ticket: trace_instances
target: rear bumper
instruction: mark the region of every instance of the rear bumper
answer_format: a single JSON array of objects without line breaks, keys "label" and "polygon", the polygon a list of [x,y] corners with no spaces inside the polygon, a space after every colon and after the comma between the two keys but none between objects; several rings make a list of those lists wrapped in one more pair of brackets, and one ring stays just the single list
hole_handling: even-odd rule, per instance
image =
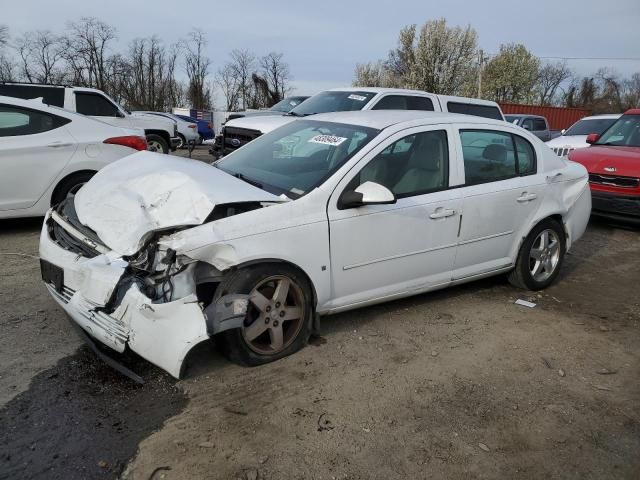
[{"label": "rear bumper", "polygon": [[618,221],[631,223],[640,225],[640,196],[619,195],[592,190],[592,214],[596,216],[607,218]]}]

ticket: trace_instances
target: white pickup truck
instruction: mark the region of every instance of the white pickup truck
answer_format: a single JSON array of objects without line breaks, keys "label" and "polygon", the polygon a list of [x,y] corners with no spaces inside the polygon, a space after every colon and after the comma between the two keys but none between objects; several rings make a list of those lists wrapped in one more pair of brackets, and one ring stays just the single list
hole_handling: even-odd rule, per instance
[{"label": "white pickup truck", "polygon": [[223,156],[263,134],[299,118],[321,113],[362,110],[417,110],[466,114],[500,120],[504,120],[503,114],[498,104],[492,101],[461,97],[438,95],[424,91],[401,89],[361,87],[337,88],[319,93],[301,103],[286,114],[276,112],[271,116],[245,117],[227,121],[209,152],[216,157]]},{"label": "white pickup truck", "polygon": [[45,104],[62,108],[85,115],[118,127],[143,130],[146,137],[149,150],[165,153],[176,149],[180,142],[176,122],[162,117],[141,114],[133,115],[128,112],[102,91],[93,88],[5,82],[0,84],[0,95],[28,99],[38,98],[42,97]]}]

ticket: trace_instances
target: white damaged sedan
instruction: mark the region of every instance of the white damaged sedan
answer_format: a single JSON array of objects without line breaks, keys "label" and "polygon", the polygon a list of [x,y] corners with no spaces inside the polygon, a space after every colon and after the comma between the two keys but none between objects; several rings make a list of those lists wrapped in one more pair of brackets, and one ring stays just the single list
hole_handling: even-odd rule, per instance
[{"label": "white damaged sedan", "polygon": [[213,165],[143,151],[102,169],[78,193],[47,212],[40,242],[42,277],[48,289],[100,355],[111,349],[121,353],[128,348],[179,378],[188,352],[197,344],[213,337],[231,359],[246,365],[259,365],[288,355],[303,347],[319,324],[318,317],[507,272],[512,283],[527,289],[543,289],[557,278],[565,254],[586,228],[592,204],[585,167],[558,157],[532,134],[504,122],[469,116],[412,111],[367,111],[323,114],[293,122],[256,139]]}]

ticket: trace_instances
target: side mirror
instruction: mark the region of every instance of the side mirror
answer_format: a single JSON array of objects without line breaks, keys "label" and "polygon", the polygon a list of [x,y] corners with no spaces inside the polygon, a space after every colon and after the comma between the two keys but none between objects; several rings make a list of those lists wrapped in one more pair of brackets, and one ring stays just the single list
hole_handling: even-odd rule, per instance
[{"label": "side mirror", "polygon": [[388,204],[393,204],[397,202],[395,195],[386,187],[375,182],[367,181],[359,186],[354,190],[347,190],[341,195],[339,204],[340,208],[357,208],[365,205]]},{"label": "side mirror", "polygon": [[600,135],[596,133],[591,133],[593,134],[589,134],[586,139],[586,143],[590,144],[594,144],[595,143],[599,140],[600,136]]},{"label": "side mirror", "polygon": [[560,133],[561,135],[565,135],[566,131],[566,129],[562,129]]}]

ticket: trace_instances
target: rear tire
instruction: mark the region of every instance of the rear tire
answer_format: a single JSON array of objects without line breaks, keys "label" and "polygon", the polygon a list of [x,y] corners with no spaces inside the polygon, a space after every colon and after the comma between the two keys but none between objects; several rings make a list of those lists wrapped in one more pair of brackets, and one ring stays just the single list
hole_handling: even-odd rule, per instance
[{"label": "rear tire", "polygon": [[86,183],[94,176],[96,172],[80,172],[82,173],[73,174],[62,180],[56,187],[53,192],[51,199],[51,206],[56,205],[65,199],[69,196],[74,195]]},{"label": "rear tire", "polygon": [[566,251],[566,237],[563,227],[557,220],[547,219],[536,225],[526,238],[521,247],[514,270],[510,272],[508,279],[511,284],[522,289],[539,290],[546,288],[554,282],[558,275],[562,265]]},{"label": "rear tire", "polygon": [[296,352],[306,345],[312,330],[313,308],[311,290],[306,278],[294,269],[285,265],[273,264],[262,264],[238,270],[223,281],[217,289],[214,301],[224,295],[234,293],[255,295],[256,300],[250,301],[243,327],[223,332],[217,336],[216,342],[222,351],[231,361],[247,366],[256,366],[274,361]]},{"label": "rear tire", "polygon": [[148,146],[148,150],[166,154],[169,152],[169,148],[168,144],[164,138],[159,135],[153,134],[147,134],[146,137]]},{"label": "rear tire", "polygon": [[187,143],[185,138],[182,134],[178,133],[178,136],[180,140],[180,142],[177,146],[177,149],[180,149],[186,147]]}]

